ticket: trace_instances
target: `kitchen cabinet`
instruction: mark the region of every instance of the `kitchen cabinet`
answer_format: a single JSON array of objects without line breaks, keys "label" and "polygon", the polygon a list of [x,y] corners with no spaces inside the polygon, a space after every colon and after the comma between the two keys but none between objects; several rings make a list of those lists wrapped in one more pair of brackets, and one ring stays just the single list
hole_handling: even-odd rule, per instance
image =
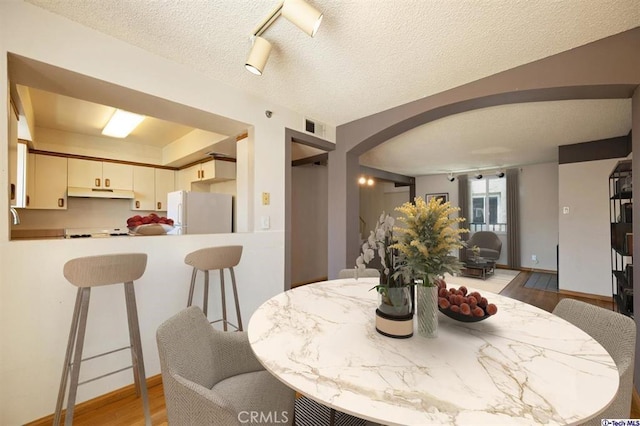
[{"label": "kitchen cabinet", "polygon": [[175,173],[173,170],[161,169],[155,168],[155,194],[156,210],[161,211],[167,211],[167,193],[175,191]]},{"label": "kitchen cabinet", "polygon": [[133,166],[133,189],[135,198],[132,201],[132,210],[139,210],[148,211],[155,210],[155,172],[153,168],[141,166]]},{"label": "kitchen cabinet", "polygon": [[68,187],[91,188],[115,189],[122,190],[133,190],[133,166],[125,164],[79,159],[73,158],[69,158],[68,163]]},{"label": "kitchen cabinet", "polygon": [[167,193],[173,191],[175,187],[175,172],[171,170],[140,166],[133,166],[133,189],[135,197],[132,201],[132,210],[155,211],[166,211]]},{"label": "kitchen cabinet", "polygon": [[190,167],[183,169],[178,172],[178,179],[177,190],[191,190],[191,183],[211,183],[232,180],[236,180],[236,163],[227,161],[213,160],[194,165]]},{"label": "kitchen cabinet", "polygon": [[63,157],[35,154],[29,154],[27,165],[27,208],[32,209],[40,209],[63,210],[67,210],[67,158]]},{"label": "kitchen cabinet", "polygon": [[26,197],[25,204],[26,208],[31,208],[31,201],[35,195],[35,160],[36,154],[30,153],[27,156],[26,181]]},{"label": "kitchen cabinet", "polygon": [[17,196],[18,184],[18,116],[14,107],[13,102],[10,102],[9,109],[8,138],[9,138],[8,155],[8,161],[10,192],[10,200],[11,206],[17,207],[21,207],[18,202]]},{"label": "kitchen cabinet", "polygon": [[200,169],[200,165],[199,164],[183,169],[182,169],[177,172],[177,181],[176,190],[191,190],[191,183],[198,180],[198,178],[194,176],[199,176]]}]

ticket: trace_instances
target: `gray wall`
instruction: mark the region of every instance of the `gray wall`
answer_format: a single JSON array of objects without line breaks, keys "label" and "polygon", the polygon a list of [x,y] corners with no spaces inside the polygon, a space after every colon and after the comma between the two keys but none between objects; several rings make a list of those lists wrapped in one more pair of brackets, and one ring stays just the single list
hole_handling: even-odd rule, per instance
[{"label": "gray wall", "polygon": [[382,212],[387,213],[396,218],[401,214],[394,209],[409,201],[409,187],[400,187],[396,188],[394,184],[387,182],[377,182],[372,186],[362,186],[360,189],[360,216],[366,223],[364,231],[361,236],[361,240],[367,238],[369,234],[375,227],[376,223]]},{"label": "gray wall", "polygon": [[[521,267],[557,271],[557,264],[556,247],[558,243],[558,234],[559,230],[558,219],[558,163],[545,163],[521,167],[519,183],[520,183],[520,235]],[[532,261],[532,255],[537,255],[538,264]]]},{"label": "gray wall", "polygon": [[301,166],[292,167],[292,234],[291,243],[292,247],[291,280],[293,285],[304,282],[320,279],[327,276],[327,261],[328,209],[327,166],[309,164]]}]

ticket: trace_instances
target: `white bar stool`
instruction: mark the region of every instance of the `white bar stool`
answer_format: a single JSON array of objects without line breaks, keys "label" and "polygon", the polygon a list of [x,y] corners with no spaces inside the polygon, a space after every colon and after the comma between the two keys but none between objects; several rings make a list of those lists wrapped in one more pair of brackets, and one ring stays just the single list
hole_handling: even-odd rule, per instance
[{"label": "white bar stool", "polygon": [[[72,425],[75,402],[78,386],[125,370],[133,367],[134,379],[137,395],[142,397],[145,425],[150,426],[151,421],[138,320],[133,282],[142,276],[146,267],[147,255],[142,253],[128,253],[77,258],[69,261],[64,265],[63,273],[66,279],[78,288],[65,359],[53,424],[59,426],[62,414],[62,407],[66,391],[67,380],[71,375],[65,418],[65,425]],[[89,305],[91,287],[115,284],[124,283],[126,307],[130,340],[131,345],[83,359],[82,355]],[[126,349],[131,349],[132,365],[79,383],[80,362],[117,352]]]},{"label": "white bar stool", "polygon": [[[221,291],[222,313],[223,318],[218,320],[212,321],[211,324],[219,322],[222,322],[224,331],[227,331],[227,325],[230,325],[239,331],[243,330],[238,297],[235,276],[233,267],[237,266],[240,260],[243,246],[222,246],[201,249],[190,253],[185,257],[185,263],[193,267],[188,300],[187,307],[191,306],[193,302],[193,297],[197,272],[199,270],[204,272],[204,282],[203,313],[207,316],[209,281],[209,270],[220,270],[220,285]],[[225,268],[229,269],[231,278],[237,317],[237,325],[230,323],[227,318],[225,294],[224,273]]]}]

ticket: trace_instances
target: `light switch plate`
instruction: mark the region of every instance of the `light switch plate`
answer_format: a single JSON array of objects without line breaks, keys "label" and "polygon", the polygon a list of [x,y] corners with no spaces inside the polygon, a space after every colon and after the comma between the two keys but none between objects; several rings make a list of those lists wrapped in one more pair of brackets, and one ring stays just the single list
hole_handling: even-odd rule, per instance
[{"label": "light switch plate", "polygon": [[268,216],[262,216],[261,219],[261,228],[264,230],[266,230],[270,228],[270,217]]}]

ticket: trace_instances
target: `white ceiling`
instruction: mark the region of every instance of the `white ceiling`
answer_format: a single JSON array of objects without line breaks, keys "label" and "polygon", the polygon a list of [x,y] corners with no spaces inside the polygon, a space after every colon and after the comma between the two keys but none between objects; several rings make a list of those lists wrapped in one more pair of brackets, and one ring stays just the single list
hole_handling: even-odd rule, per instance
[{"label": "white ceiling", "polygon": [[[273,102],[273,111],[282,105],[329,124],[337,125],[458,86],[507,69],[561,52],[640,25],[640,6],[636,0],[308,0],[324,13],[324,20],[316,36],[312,39],[281,17],[263,34],[274,46],[263,76],[259,77],[245,71],[243,66],[250,47],[249,36],[253,29],[275,6],[277,0],[169,0],[156,2],[123,0],[28,0],[34,4],[117,38],[193,68],[215,79]],[[550,103],[510,105],[462,114],[434,122],[395,138],[363,156],[362,163],[370,166],[412,175],[554,160],[557,145],[625,135],[630,129],[630,103],[623,101],[565,101]],[[402,154],[412,149],[410,158]]]}]

